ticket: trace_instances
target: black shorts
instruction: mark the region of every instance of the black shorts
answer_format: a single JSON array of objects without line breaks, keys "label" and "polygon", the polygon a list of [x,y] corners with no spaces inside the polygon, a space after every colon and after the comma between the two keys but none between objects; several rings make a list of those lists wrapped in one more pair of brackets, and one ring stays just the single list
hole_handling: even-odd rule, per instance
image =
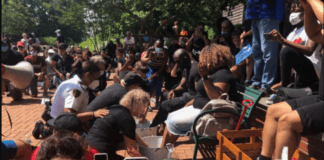
[{"label": "black shorts", "polygon": [[290,105],[292,109],[297,111],[301,119],[301,120],[303,127],[303,131],[300,135],[305,136],[318,133],[319,132],[323,132],[324,130],[324,101],[321,100],[319,95],[315,95],[313,96],[309,96],[295,99],[287,100],[286,102]]}]

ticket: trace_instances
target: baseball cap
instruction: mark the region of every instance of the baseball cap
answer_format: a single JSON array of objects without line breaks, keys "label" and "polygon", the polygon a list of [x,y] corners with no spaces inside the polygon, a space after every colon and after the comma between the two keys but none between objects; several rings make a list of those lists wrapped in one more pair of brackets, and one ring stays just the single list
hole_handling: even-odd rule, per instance
[{"label": "baseball cap", "polygon": [[60,29],[58,29],[54,32],[56,33],[61,32]]},{"label": "baseball cap", "polygon": [[64,43],[59,43],[58,48],[59,49],[62,47],[64,47],[65,50],[67,48],[67,45]]},{"label": "baseball cap", "polygon": [[24,47],[25,47],[24,44],[24,42],[20,41],[17,42],[17,47],[21,46]]},{"label": "baseball cap", "polygon": [[54,125],[55,129],[64,129],[73,132],[78,132],[82,130],[82,123],[80,119],[76,116],[76,114],[68,112],[63,112],[65,113],[61,113],[54,121]]},{"label": "baseball cap", "polygon": [[134,72],[129,72],[131,73],[126,74],[124,78],[124,81],[126,85],[126,87],[137,84],[139,84],[143,90],[147,92],[150,91],[150,86],[147,80],[142,78],[141,76],[140,78],[140,75]]}]

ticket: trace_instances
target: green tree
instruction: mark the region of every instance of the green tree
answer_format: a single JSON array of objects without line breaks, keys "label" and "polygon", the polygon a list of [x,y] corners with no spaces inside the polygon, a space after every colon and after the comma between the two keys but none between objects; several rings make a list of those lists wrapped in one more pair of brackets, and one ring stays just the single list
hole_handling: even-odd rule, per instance
[{"label": "green tree", "polygon": [[29,11],[28,7],[23,5],[20,0],[12,0],[7,2],[7,4],[3,4],[2,7],[2,12],[1,17],[2,21],[1,24],[2,32],[15,37],[20,37],[20,39],[23,32],[23,29],[28,29],[30,30],[35,27],[37,23],[37,19],[31,17],[31,13]]}]

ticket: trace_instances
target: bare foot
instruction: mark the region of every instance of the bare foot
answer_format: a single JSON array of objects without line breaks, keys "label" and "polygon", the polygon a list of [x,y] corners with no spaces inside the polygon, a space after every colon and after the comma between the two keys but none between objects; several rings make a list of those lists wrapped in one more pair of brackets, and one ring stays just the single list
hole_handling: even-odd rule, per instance
[{"label": "bare foot", "polygon": [[282,83],[280,83],[282,82],[278,83],[274,85],[270,88],[272,92],[277,93],[278,93],[278,90],[276,89],[282,88]]}]

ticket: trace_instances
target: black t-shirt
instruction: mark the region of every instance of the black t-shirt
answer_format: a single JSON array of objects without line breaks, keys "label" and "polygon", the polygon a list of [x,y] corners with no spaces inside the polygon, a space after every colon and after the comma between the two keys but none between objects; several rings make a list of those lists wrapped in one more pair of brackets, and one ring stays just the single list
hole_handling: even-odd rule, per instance
[{"label": "black t-shirt", "polygon": [[322,59],[322,64],[321,75],[319,85],[319,93],[320,97],[324,102],[324,55],[322,55],[321,61]]},{"label": "black t-shirt", "polygon": [[64,38],[61,34],[60,36],[57,36],[57,41],[59,41],[59,43],[64,43]]},{"label": "black t-shirt", "polygon": [[125,79],[123,78],[130,72],[132,71],[125,70],[123,71],[121,71],[118,76],[119,78],[119,80]]},{"label": "black t-shirt", "polygon": [[[220,69],[213,74],[209,76],[213,83],[219,82],[223,82],[231,85],[228,93],[230,97],[231,97],[236,94],[236,82],[235,78],[231,72],[228,68],[224,68]],[[210,100],[205,90],[202,79],[200,79],[197,85],[197,90],[198,92],[194,99],[193,107],[202,109]]]},{"label": "black t-shirt", "polygon": [[20,53],[20,52],[9,50],[8,53],[4,54],[6,53],[1,53],[1,58],[2,56],[1,62],[6,65],[15,65],[21,61],[23,61],[24,60],[21,54]]},{"label": "black t-shirt", "polygon": [[105,71],[108,67],[110,63],[111,65],[111,62],[109,58],[107,57],[103,57],[103,58],[105,62]]},{"label": "black t-shirt", "polygon": [[195,61],[191,64],[190,72],[188,75],[188,72],[184,72],[183,75],[183,77],[185,73],[186,82],[188,89],[188,93],[193,96],[197,94],[195,86],[195,82],[198,82],[200,79],[200,77],[198,69],[198,63],[199,62]]},{"label": "black t-shirt", "polygon": [[74,62],[74,60],[72,56],[68,54],[66,56],[64,60],[63,57],[58,54],[54,54],[52,58],[51,59],[51,60],[56,62],[56,69],[61,73],[64,75],[67,73],[72,71],[72,65]]},{"label": "black t-shirt", "polygon": [[118,143],[123,142],[123,135],[124,135],[133,140],[135,140],[136,134],[135,132],[136,126],[135,120],[128,109],[120,105],[114,105],[109,108],[109,114],[102,118],[98,118],[94,123],[91,129],[87,138],[86,139],[90,146],[96,148],[99,152],[108,153],[113,153],[116,151]]},{"label": "black t-shirt", "polygon": [[115,104],[119,104],[119,102],[123,96],[127,93],[127,90],[122,86],[118,83],[116,83],[106,88],[90,103],[87,108],[88,111],[95,111],[106,107],[110,107]]},{"label": "black t-shirt", "polygon": [[124,65],[126,62],[126,61],[124,57],[121,57],[117,59],[117,63],[121,63],[122,65],[123,67]]},{"label": "black t-shirt", "polygon": [[116,46],[113,42],[112,45],[110,42],[107,47],[108,49],[108,54],[111,58],[115,58],[116,56],[115,52],[116,50]]}]

